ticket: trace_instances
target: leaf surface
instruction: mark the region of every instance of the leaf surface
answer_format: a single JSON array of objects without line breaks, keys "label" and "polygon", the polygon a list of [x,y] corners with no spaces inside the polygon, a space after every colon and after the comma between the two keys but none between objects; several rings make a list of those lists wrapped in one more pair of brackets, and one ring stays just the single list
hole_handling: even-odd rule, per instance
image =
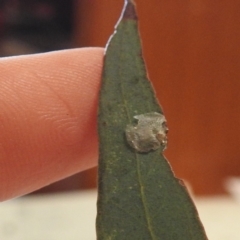
[{"label": "leaf surface", "polygon": [[127,141],[125,131],[127,126],[137,124],[133,116],[155,112],[162,114],[162,110],[156,98],[151,84],[148,79],[143,59],[140,39],[138,31],[138,22],[133,1],[126,1],[123,12],[114,34],[109,41],[105,56],[102,85],[100,95],[98,127],[100,146],[98,190],[97,240],[200,240],[207,239],[195,207],[182,182],[174,176],[170,166],[162,153],[164,146],[144,153],[135,150]]}]

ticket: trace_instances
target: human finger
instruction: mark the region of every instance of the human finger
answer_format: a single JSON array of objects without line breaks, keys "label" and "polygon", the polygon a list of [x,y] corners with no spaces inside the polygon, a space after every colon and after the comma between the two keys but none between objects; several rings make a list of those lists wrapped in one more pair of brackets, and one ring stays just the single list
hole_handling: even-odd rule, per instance
[{"label": "human finger", "polygon": [[101,76],[103,53],[103,48],[85,48],[17,57],[4,58],[0,59],[0,185],[0,200],[4,200],[28,193],[41,187],[96,165],[98,148],[97,143],[96,124],[97,102]]}]

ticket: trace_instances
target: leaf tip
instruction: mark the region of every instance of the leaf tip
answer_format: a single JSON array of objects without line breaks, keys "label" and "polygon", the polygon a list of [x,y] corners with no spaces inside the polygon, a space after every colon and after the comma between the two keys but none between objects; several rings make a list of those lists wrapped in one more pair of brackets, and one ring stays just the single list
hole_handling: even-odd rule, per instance
[{"label": "leaf tip", "polygon": [[134,0],[125,0],[125,7],[123,13],[123,19],[128,19],[137,20],[137,16],[135,4]]}]

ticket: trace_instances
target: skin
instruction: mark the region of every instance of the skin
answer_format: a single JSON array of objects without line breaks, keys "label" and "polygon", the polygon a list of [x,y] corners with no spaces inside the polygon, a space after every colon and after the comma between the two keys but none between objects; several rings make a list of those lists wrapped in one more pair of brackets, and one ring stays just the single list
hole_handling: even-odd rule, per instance
[{"label": "skin", "polygon": [[0,179],[0,201],[2,201],[22,195],[69,176],[97,165],[98,149],[96,123],[98,94],[100,86],[104,49],[100,48],[83,48],[56,52],[0,59]]}]

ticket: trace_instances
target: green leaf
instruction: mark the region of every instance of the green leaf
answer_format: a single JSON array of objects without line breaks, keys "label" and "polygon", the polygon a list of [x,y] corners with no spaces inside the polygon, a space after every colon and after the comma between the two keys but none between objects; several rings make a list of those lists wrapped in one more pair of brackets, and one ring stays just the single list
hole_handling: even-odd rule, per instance
[{"label": "green leaf", "polygon": [[[160,141],[160,147],[155,150],[146,150],[142,152],[134,148],[134,142],[138,136],[133,134],[127,142],[126,131],[131,125],[137,125],[137,120],[133,117],[143,114],[145,120],[148,113],[162,113],[151,84],[147,78],[147,74],[142,56],[141,43],[139,38],[137,17],[133,1],[128,0],[125,4],[122,16],[108,45],[105,56],[102,85],[100,95],[98,128],[100,145],[98,198],[97,235],[98,240],[177,240],[198,240],[207,239],[196,210],[181,180],[176,179],[169,164],[162,154],[164,147],[164,141]],[[152,123],[146,122],[145,126],[149,127],[146,134],[158,122],[153,119]],[[149,140],[139,140],[145,147]],[[160,124],[160,128],[165,127]]]}]

